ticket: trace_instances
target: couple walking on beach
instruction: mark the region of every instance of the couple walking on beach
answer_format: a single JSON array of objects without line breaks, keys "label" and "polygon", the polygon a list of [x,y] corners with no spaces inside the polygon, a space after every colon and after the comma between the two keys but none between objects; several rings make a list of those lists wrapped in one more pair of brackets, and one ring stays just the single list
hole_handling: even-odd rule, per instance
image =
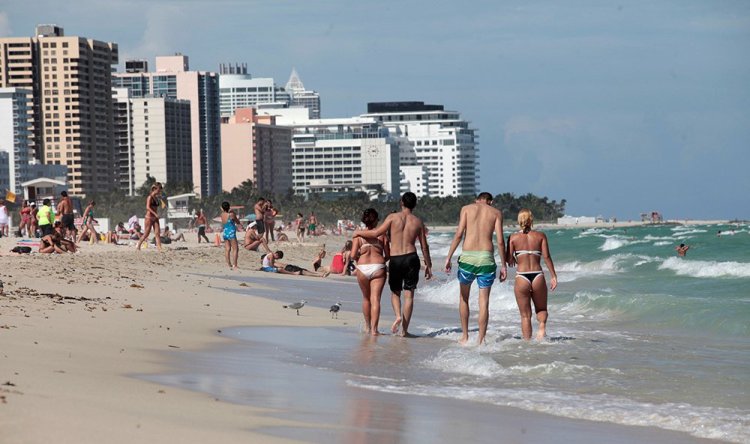
[{"label": "couple walking on beach", "polygon": [[[407,337],[411,335],[408,331],[413,309],[414,293],[418,283],[421,265],[416,249],[416,241],[420,243],[425,265],[425,279],[432,279],[432,264],[427,239],[426,228],[421,220],[412,213],[418,201],[414,193],[406,192],[400,200],[401,211],[388,215],[381,225],[377,226],[379,219],[377,211],[371,208],[364,211],[362,221],[368,230],[357,230],[353,235],[351,257],[357,264],[357,280],[363,295],[362,308],[366,331],[372,335],[379,335],[378,326],[380,315],[380,299],[387,275],[391,294],[391,301],[396,319],[391,328],[392,333]],[[390,261],[388,271],[385,266],[386,261]],[[403,306],[401,299],[402,292],[404,296]]]},{"label": "couple walking on beach", "polygon": [[[507,278],[507,268],[506,264],[517,267],[514,291],[521,318],[522,335],[524,339],[530,339],[532,333],[531,318],[531,304],[533,300],[539,326],[537,339],[543,339],[546,333],[547,309],[547,291],[545,277],[540,265],[543,256],[551,275],[551,290],[557,286],[557,278],[549,251],[546,234],[532,230],[533,216],[530,210],[522,209],[518,215],[518,221],[521,231],[510,236],[506,251],[503,233],[503,219],[501,211],[492,206],[493,197],[490,193],[484,192],[478,195],[475,203],[464,206],[461,210],[459,224],[450,247],[445,263],[445,272],[450,273],[452,266],[452,257],[459,245],[463,241],[462,251],[458,259],[458,268],[457,276],[460,286],[460,299],[459,306],[462,334],[460,343],[464,344],[468,341],[469,297],[472,283],[476,279],[479,289],[478,344],[484,343],[489,320],[489,298],[491,288],[497,276],[501,282]],[[493,231],[496,235],[501,263],[499,274],[494,257]]]}]

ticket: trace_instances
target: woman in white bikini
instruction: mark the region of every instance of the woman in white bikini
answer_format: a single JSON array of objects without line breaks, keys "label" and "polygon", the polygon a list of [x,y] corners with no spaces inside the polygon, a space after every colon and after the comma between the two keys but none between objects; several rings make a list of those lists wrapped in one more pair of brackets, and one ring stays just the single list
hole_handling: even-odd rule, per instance
[{"label": "woman in white bikini", "polygon": [[[351,251],[351,257],[356,263],[356,275],[362,294],[362,311],[364,316],[366,332],[374,336],[379,335],[378,326],[380,315],[380,300],[386,277],[386,262],[389,256],[389,250],[388,243],[384,236],[377,238],[364,238],[358,237],[353,240]],[[376,210],[371,208],[364,211],[362,221],[368,229],[374,229],[377,225],[379,218]]]},{"label": "woman in white bikini", "polygon": [[546,336],[546,322],[548,318],[547,305],[547,288],[544,274],[541,265],[541,260],[543,256],[550,274],[550,290],[554,290],[557,285],[557,277],[549,251],[547,238],[545,234],[532,229],[533,215],[529,209],[522,209],[518,215],[518,222],[522,231],[510,235],[508,261],[510,266],[517,266],[514,290],[521,317],[522,335],[524,339],[530,339],[532,335],[531,312],[531,301],[533,303],[539,325],[536,339],[541,340]]}]

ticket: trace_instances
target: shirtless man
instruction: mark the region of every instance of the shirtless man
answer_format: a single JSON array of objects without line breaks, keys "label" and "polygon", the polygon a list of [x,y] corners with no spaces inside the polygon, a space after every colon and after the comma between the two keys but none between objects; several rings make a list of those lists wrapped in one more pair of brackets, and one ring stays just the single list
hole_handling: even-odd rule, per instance
[{"label": "shirtless man", "polygon": [[[355,231],[353,237],[368,237],[375,238],[390,232],[390,255],[388,283],[392,293],[391,300],[396,319],[392,325],[392,333],[398,333],[401,327],[400,334],[405,337],[410,337],[408,330],[413,310],[414,292],[418,283],[421,264],[417,254],[415,242],[419,240],[425,264],[425,279],[432,279],[432,264],[426,234],[426,229],[422,220],[412,214],[412,210],[416,207],[417,199],[415,194],[407,191],[400,200],[401,212],[389,214],[381,225],[375,229],[364,231]],[[404,294],[404,303],[402,308],[401,299],[402,290]]]},{"label": "shirtless man", "polygon": [[460,298],[459,309],[461,321],[462,333],[461,344],[466,344],[468,336],[469,306],[468,302],[472,283],[476,278],[479,288],[479,329],[478,344],[483,344],[488,326],[489,308],[489,297],[491,288],[494,281],[497,269],[494,258],[493,231],[496,233],[501,264],[499,276],[500,283],[506,279],[507,273],[502,222],[502,213],[497,209],[491,206],[493,198],[490,193],[484,192],[478,195],[475,203],[464,206],[461,210],[459,224],[444,265],[446,273],[450,273],[452,267],[451,262],[452,256],[463,239],[463,250],[458,259],[458,270],[457,274],[460,286]]},{"label": "shirtless man", "polygon": [[78,231],[75,225],[72,203],[68,195],[67,191],[61,191],[61,199],[57,207],[57,214],[62,214],[61,218],[62,228],[64,233],[63,238],[67,238],[75,240],[77,239]]},{"label": "shirtless man", "polygon": [[688,250],[689,250],[690,246],[686,245],[682,243],[674,249],[677,251],[678,256],[683,257],[685,257]]},{"label": "shirtless man", "polygon": [[254,206],[254,213],[256,218],[255,220],[256,224],[256,228],[259,235],[263,235],[265,231],[265,226],[264,221],[266,201],[265,199],[261,197],[256,202]]}]

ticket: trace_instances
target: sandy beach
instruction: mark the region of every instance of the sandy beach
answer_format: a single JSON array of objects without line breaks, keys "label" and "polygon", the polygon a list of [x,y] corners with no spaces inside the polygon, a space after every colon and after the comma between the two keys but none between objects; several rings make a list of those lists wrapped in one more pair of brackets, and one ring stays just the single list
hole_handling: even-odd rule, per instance
[{"label": "sandy beach", "polygon": [[[288,337],[298,331],[344,331],[348,340],[319,339],[332,347],[350,347],[355,354],[360,317],[358,291],[353,279],[339,276],[326,279],[273,275],[257,271],[260,253],[241,251],[238,272],[226,269],[222,248],[197,243],[191,233],[188,242],[172,243],[161,253],[151,246],[138,254],[133,245],[83,245],[79,255],[19,255],[8,253],[16,239],[0,238],[0,278],[5,286],[0,300],[0,428],[3,442],[252,442],[448,442],[468,437],[474,442],[497,442],[500,431],[512,442],[635,442],[703,442],[689,435],[655,428],[625,426],[563,418],[506,407],[428,397],[393,395],[340,387],[344,382],[327,374],[318,376],[311,393],[288,386],[273,392],[281,400],[303,395],[314,401],[316,414],[296,415],[284,404],[257,396],[252,405],[234,403],[231,394],[220,396],[207,389],[194,391],[156,382],[158,376],[190,365],[184,353],[237,346],[232,338],[218,334],[224,329],[237,326],[274,327]],[[348,302],[338,319],[332,319],[326,308],[306,306],[301,317],[280,305],[295,301],[275,290],[286,287],[327,289],[333,301],[345,293]],[[304,244],[274,243],[271,248],[285,251],[284,262],[308,267],[316,252],[325,244],[330,257],[344,244],[344,237],[322,236]],[[258,355],[258,368],[306,379],[306,372],[280,364],[261,366],[270,350]],[[441,435],[425,433],[441,423]],[[304,341],[315,341],[313,333],[298,336]],[[349,422],[335,416],[337,412],[354,417]],[[388,308],[384,296],[384,328]],[[412,436],[409,429],[422,430]],[[253,377],[263,379],[263,371]]]}]

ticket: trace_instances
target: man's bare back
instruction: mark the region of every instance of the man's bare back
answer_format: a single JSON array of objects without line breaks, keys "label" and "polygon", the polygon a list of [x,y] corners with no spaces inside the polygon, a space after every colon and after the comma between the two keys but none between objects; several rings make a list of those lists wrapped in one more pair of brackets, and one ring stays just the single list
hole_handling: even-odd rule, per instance
[{"label": "man's bare back", "polygon": [[397,256],[416,252],[416,242],[424,232],[424,224],[420,219],[412,214],[406,214],[401,212],[391,214],[387,217],[385,222],[389,223],[391,255]]},{"label": "man's bare back", "polygon": [[[502,215],[500,211],[492,206],[480,203],[473,203],[463,207],[461,211],[461,220],[466,222],[464,227],[459,226],[459,230],[464,229],[464,234],[463,249],[471,251],[487,251],[494,252],[493,233],[498,226],[502,227]],[[498,241],[499,246],[503,241],[502,236]]]}]

